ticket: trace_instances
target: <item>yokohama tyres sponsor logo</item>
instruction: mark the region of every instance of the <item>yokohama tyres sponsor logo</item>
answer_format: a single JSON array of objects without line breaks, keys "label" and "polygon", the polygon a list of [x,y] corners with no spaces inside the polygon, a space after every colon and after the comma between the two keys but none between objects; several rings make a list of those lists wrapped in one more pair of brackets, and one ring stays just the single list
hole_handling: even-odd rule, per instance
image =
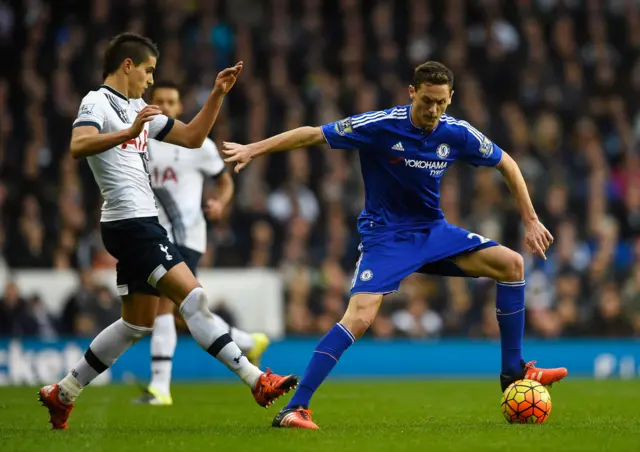
[{"label": "yokohama tyres sponsor logo", "polygon": [[405,159],[405,166],[413,168],[427,169],[431,170],[436,169],[445,169],[449,162],[441,161],[428,161],[409,159]]}]

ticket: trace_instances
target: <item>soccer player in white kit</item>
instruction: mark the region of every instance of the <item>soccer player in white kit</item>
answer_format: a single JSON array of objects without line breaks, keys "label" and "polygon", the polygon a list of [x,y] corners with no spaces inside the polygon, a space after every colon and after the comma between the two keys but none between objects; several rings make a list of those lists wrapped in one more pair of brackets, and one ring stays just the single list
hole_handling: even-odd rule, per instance
[{"label": "soccer player in white kit", "polygon": [[207,352],[221,361],[249,386],[257,403],[265,407],[297,385],[297,376],[282,376],[262,371],[251,363],[231,338],[226,328],[218,323],[210,311],[207,296],[158,221],[158,210],[152,189],[148,167],[148,138],[188,148],[201,148],[214,123],[225,95],[233,86],[242,69],[242,62],[219,73],[212,91],[200,112],[187,124],[163,115],[157,106],[148,106],[141,98],[144,91],[153,84],[153,75],[159,53],[154,43],[139,35],[125,33],[112,38],[105,52],[103,75],[104,83],[98,90],[92,91],[83,98],[73,129],[70,150],[73,158],[87,158],[104,200],[101,219],[102,238],[106,248],[117,260],[117,276],[118,292],[122,299],[122,317],[104,330],[93,340],[85,354],[59,383],[42,387],[38,398],[48,408],[53,429],[68,429],[68,419],[77,397],[86,385],[107,369],[132,345],[152,331],[161,293],[177,305],[193,337]]},{"label": "soccer player in white kit", "polygon": [[[169,238],[176,246],[190,270],[196,275],[198,263],[206,248],[206,223],[202,205],[204,177],[214,178],[216,185],[216,196],[205,200],[204,212],[209,220],[215,221],[220,219],[225,208],[233,198],[234,183],[214,143],[210,138],[206,138],[202,146],[197,149],[190,149],[149,138],[147,145],[151,181],[158,205],[160,223],[168,233]],[[168,297],[161,295],[154,327],[151,337],[151,379],[142,396],[133,402],[154,405],[172,405],[170,390],[172,362],[177,340],[176,328],[174,320],[174,303]],[[228,331],[231,337],[253,365],[258,365],[261,356],[269,345],[269,338],[260,332],[251,334],[230,326],[221,318],[214,314],[215,321]],[[155,82],[151,90],[151,104],[159,107],[164,115],[170,118],[178,118],[183,112],[178,86],[169,82]]]}]

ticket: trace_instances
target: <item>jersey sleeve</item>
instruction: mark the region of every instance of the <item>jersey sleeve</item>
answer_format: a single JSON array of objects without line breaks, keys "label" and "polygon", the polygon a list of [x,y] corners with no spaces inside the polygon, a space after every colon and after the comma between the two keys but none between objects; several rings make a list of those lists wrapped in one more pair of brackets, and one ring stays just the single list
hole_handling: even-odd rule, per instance
[{"label": "jersey sleeve", "polygon": [[205,176],[217,177],[225,171],[225,165],[223,160],[221,157],[215,144],[211,139],[207,138],[201,148],[202,156],[200,163],[200,169]]},{"label": "jersey sleeve", "polygon": [[386,113],[383,111],[379,112],[370,112],[350,117],[337,121],[323,125],[321,129],[325,139],[332,149],[340,149],[359,150],[365,147],[370,146],[375,142],[375,138],[378,128],[378,121],[386,117]]},{"label": "jersey sleeve", "polygon": [[501,161],[503,150],[492,142],[489,138],[467,123],[466,122],[461,124],[460,131],[464,144],[461,159],[475,166],[482,166],[491,167],[495,166]]},{"label": "jersey sleeve", "polygon": [[[163,114],[155,115],[153,119],[149,124],[149,137],[158,141],[163,141],[166,136],[171,130],[175,122],[174,118],[170,118]],[[139,112],[148,105],[144,100],[138,99],[137,108]]]},{"label": "jersey sleeve", "polygon": [[163,141],[166,136],[171,130],[175,122],[174,118],[170,118],[162,114],[160,114],[155,116],[149,124],[149,138],[152,138],[158,141]]},{"label": "jersey sleeve", "polygon": [[104,103],[104,99],[101,98],[98,93],[92,92],[83,98],[76,118],[73,124],[73,128],[84,126],[92,126],[97,128],[100,133],[104,127],[107,118]]}]

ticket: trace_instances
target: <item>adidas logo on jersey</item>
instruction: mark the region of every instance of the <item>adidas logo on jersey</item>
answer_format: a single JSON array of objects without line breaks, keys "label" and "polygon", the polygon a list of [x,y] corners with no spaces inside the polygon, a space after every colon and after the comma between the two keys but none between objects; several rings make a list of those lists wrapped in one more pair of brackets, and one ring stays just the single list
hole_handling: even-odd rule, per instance
[{"label": "adidas logo on jersey", "polygon": [[401,142],[397,142],[391,149],[393,150],[400,151],[404,151],[404,150],[403,146]]}]

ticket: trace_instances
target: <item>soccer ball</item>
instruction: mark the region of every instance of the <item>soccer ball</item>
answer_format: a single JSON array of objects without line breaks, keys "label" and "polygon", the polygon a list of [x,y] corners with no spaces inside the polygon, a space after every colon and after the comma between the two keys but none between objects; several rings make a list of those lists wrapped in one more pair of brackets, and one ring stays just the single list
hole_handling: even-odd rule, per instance
[{"label": "soccer ball", "polygon": [[542,424],[547,420],[552,408],[550,395],[546,388],[537,381],[525,379],[514,382],[506,389],[502,397],[501,404],[501,409],[506,420],[510,423],[535,423]]}]

